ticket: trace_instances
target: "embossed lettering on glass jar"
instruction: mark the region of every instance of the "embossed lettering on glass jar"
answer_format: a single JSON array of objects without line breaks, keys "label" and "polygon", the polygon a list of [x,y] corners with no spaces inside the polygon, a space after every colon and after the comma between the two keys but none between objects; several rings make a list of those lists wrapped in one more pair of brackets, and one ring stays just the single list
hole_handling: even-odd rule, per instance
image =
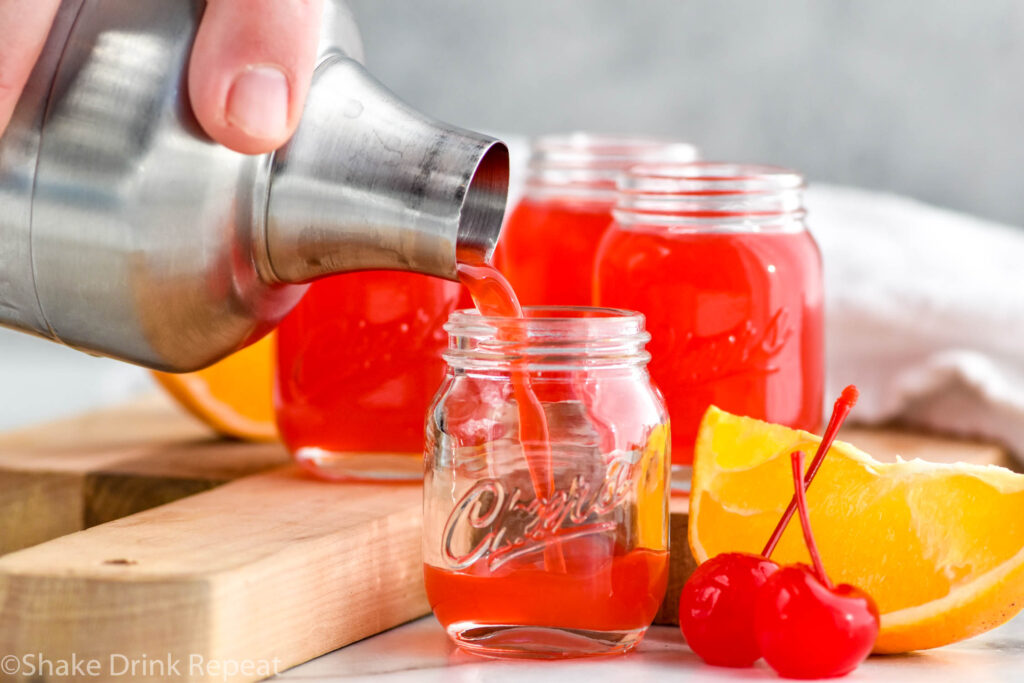
[{"label": "embossed lettering on glass jar", "polygon": [[803,177],[790,170],[766,166],[701,162],[674,166],[634,166],[621,177],[614,221],[599,246],[595,278],[595,298],[600,305],[619,306],[644,312],[652,336],[650,372],[663,391],[673,423],[673,459],[680,487],[688,487],[688,469],[700,420],[711,403],[728,411],[812,431],[820,428],[823,392],[823,290],[820,253],[804,222]]},{"label": "embossed lettering on glass jar", "polygon": [[495,263],[515,289],[521,303],[525,305],[591,305],[594,259],[600,239],[612,221],[612,210],[616,195],[616,179],[624,169],[642,162],[688,162],[698,159],[697,149],[691,144],[650,137],[596,135],[579,132],[570,134],[539,137],[532,142],[524,196],[509,216],[494,257]]},{"label": "embossed lettering on glass jar", "polygon": [[[665,592],[668,568],[667,509],[669,433],[666,409],[647,372],[643,315],[615,309],[526,307],[524,318],[485,318],[473,311],[456,311],[449,320],[448,373],[428,414],[424,511],[425,588],[434,613],[456,643],[472,652],[491,656],[556,658],[624,652],[637,644],[654,618]],[[521,440],[520,434],[546,433],[547,440]]]}]

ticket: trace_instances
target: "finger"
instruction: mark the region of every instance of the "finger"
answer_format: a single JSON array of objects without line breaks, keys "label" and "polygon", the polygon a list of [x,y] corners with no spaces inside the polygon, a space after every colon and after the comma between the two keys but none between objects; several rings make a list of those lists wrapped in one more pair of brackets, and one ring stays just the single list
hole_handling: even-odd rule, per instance
[{"label": "finger", "polygon": [[201,126],[215,140],[236,151],[251,154],[264,153],[280,147],[293,133],[299,121],[315,62],[323,0],[209,0],[196,39],[190,60],[188,86],[193,110]]},{"label": "finger", "polygon": [[60,0],[0,0],[0,30],[4,34],[0,42],[0,135],[7,127],[18,100],[46,40]]}]

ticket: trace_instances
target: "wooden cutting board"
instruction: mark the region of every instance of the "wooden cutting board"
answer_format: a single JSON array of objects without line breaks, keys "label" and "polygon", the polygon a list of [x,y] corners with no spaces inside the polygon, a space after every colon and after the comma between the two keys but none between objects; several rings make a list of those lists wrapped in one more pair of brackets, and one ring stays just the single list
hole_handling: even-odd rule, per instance
[{"label": "wooden cutting board", "polygon": [[[256,680],[272,669],[281,670],[427,613],[421,570],[421,492],[418,486],[342,485],[314,482],[291,467],[281,446],[217,441],[161,398],[0,437],[0,545],[9,553],[0,557],[0,654],[40,654],[50,662],[96,660],[107,679],[132,662],[155,668],[154,659],[174,662],[179,675],[168,680]],[[54,680],[96,680],[96,676],[54,676]],[[250,670],[224,674],[226,668],[248,664]]]},{"label": "wooden cutting board", "polygon": [[227,481],[289,463],[287,455],[279,444],[252,444],[218,439],[206,427],[179,409],[160,393],[127,405],[0,434],[0,555],[212,488]]},{"label": "wooden cutting board", "polygon": [[[35,653],[54,663],[77,658],[97,661],[108,677],[131,662],[157,673],[155,660],[177,663],[177,670],[151,679],[252,681],[427,613],[421,573],[421,492],[418,486],[340,485],[310,481],[291,467],[280,445],[240,443],[218,439],[159,395],[128,406],[0,435],[0,655]],[[992,446],[893,432],[868,431],[843,435],[879,457],[946,454],[951,459],[1007,464],[1005,452]],[[672,501],[672,580],[658,622],[675,623],[679,588],[694,566],[686,541],[686,499]],[[97,676],[33,676],[23,671],[20,679],[96,680]]]}]

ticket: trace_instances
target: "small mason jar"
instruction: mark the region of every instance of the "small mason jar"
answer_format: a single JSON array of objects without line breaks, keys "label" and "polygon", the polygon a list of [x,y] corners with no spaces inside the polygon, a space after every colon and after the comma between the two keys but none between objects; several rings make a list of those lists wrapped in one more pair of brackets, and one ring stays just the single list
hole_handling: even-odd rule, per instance
[{"label": "small mason jar", "polygon": [[395,271],[366,271],[342,274],[312,283],[308,293],[278,328],[275,388],[275,413],[280,435],[297,463],[319,479],[347,481],[410,481],[422,478],[423,417],[445,368],[441,353],[447,344],[443,325],[456,306],[461,290],[460,284],[416,273]]},{"label": "small mason jar", "polygon": [[647,372],[646,333],[642,314],[615,309],[526,307],[523,318],[484,318],[474,311],[455,311],[446,326],[450,342],[444,355],[449,368],[427,417],[424,495],[424,551],[426,592],[435,615],[458,646],[485,656],[558,658],[626,652],[639,643],[663,601],[668,575],[668,526],[669,426],[665,407]]},{"label": "small mason jar", "polygon": [[514,287],[521,303],[525,305],[591,305],[594,258],[600,239],[612,221],[612,209],[616,196],[616,179],[620,172],[635,164],[654,161],[688,162],[698,159],[696,147],[686,143],[650,137],[599,135],[578,132],[570,134],[539,137],[532,141],[523,198],[510,213],[494,257],[495,264]]},{"label": "small mason jar", "polygon": [[822,264],[819,251],[805,224],[802,175],[784,168],[743,164],[699,162],[679,165],[638,165],[620,176],[615,218],[598,249],[595,278],[595,304],[640,310],[652,335],[650,372],[664,394],[673,423],[674,488],[687,488],[699,422],[710,404],[731,412],[811,431],[821,428],[824,365]]}]

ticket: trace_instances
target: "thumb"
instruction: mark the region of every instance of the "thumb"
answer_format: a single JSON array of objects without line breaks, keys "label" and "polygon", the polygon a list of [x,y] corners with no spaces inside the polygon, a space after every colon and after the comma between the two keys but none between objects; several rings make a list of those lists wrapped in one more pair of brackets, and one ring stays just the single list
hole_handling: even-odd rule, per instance
[{"label": "thumb", "polygon": [[248,154],[266,153],[283,145],[298,125],[315,63],[323,0],[209,0],[198,31],[190,60],[188,86],[193,110],[202,128],[216,141],[234,150]]},{"label": "thumb", "polygon": [[60,0],[0,0],[0,31],[4,32],[0,43],[0,135],[9,122],[19,98],[47,37]]}]

